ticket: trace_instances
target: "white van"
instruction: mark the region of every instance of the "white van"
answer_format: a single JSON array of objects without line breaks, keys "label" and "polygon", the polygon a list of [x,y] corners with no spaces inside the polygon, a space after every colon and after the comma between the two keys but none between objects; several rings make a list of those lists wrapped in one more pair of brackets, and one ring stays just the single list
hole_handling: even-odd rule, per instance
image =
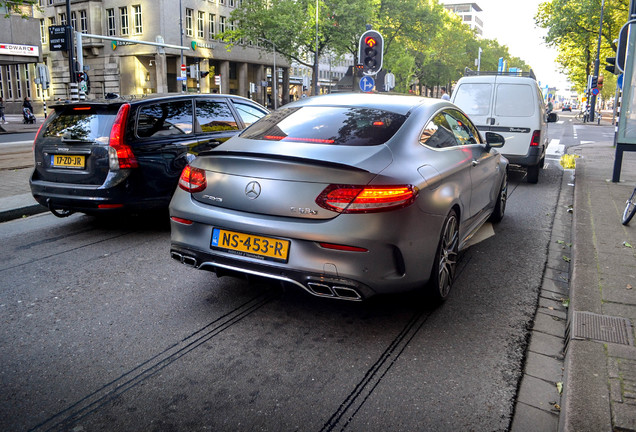
[{"label": "white van", "polygon": [[[533,74],[529,76],[506,75],[491,73],[464,77],[459,80],[452,95],[451,101],[461,108],[471,119],[482,133],[489,131],[499,133],[505,137],[505,145],[499,150],[511,163],[527,168],[527,182],[537,184],[540,171],[544,165],[546,149],[548,144],[546,117],[546,109],[541,92]],[[551,115],[549,121],[556,121],[556,115]]]}]

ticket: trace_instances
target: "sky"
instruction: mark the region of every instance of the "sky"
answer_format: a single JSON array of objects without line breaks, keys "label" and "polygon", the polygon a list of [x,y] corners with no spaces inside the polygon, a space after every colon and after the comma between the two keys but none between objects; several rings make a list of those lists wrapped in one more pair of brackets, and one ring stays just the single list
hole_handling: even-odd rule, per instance
[{"label": "sky", "polygon": [[534,19],[539,6],[544,0],[472,0],[483,10],[479,15],[484,23],[484,37],[488,39],[497,39],[500,44],[508,46],[511,55],[522,59],[533,68],[538,81],[544,86],[556,87],[562,91],[569,86],[566,77],[558,71],[560,66],[554,61],[557,55],[556,49],[547,46],[543,40],[546,30],[536,26]]}]

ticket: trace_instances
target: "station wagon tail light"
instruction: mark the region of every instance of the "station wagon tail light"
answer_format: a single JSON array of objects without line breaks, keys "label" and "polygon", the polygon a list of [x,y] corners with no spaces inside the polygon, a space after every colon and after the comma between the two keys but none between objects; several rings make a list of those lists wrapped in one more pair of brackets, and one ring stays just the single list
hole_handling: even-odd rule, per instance
[{"label": "station wagon tail light", "polygon": [[539,146],[540,142],[541,132],[540,130],[535,130],[533,133],[530,145],[533,146]]},{"label": "station wagon tail light", "polygon": [[185,191],[191,193],[203,191],[207,187],[207,183],[205,171],[203,169],[192,167],[188,164],[183,170],[179,180],[179,187]]},{"label": "station wagon tail light", "polygon": [[409,206],[415,201],[418,193],[418,189],[411,185],[369,186],[343,185],[335,185],[331,184],[316,198],[316,203],[323,208],[340,213],[372,213],[393,210]]},{"label": "station wagon tail light", "polygon": [[123,104],[119,109],[116,117],[110,132],[109,147],[109,168],[113,171],[120,169],[137,168],[138,164],[137,160],[132,151],[131,147],[124,142],[124,136],[128,115],[130,108],[130,104]]}]

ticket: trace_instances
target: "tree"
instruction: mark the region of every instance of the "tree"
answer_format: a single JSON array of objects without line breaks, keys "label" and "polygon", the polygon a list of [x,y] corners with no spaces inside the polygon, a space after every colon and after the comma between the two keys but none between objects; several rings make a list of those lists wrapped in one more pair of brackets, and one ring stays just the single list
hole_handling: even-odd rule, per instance
[{"label": "tree", "polygon": [[[540,4],[535,20],[538,25],[549,30],[545,40],[549,45],[556,46],[558,53],[557,62],[561,65],[562,69],[577,91],[583,92],[587,86],[587,78],[593,71],[593,66],[596,56],[600,22],[601,0],[550,0]],[[629,0],[605,0],[603,23],[601,38],[601,50],[599,57],[602,61],[607,57],[613,56],[616,49],[616,40],[621,27],[627,21],[629,6]]]},{"label": "tree", "polygon": [[4,8],[6,12],[5,14],[5,18],[12,14],[18,14],[25,18],[29,17],[30,13],[23,8],[28,7],[37,6],[38,0],[14,0],[12,1],[0,1],[0,9]]}]

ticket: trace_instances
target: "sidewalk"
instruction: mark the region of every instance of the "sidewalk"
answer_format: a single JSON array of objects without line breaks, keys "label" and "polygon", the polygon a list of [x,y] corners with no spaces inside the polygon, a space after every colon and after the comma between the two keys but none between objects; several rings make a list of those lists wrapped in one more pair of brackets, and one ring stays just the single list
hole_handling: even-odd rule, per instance
[{"label": "sidewalk", "polygon": [[636,152],[625,152],[620,183],[611,183],[614,158],[614,149],[608,141],[574,147],[573,153],[581,156],[576,163],[576,183],[574,201],[572,277],[570,285],[570,305],[568,314],[569,340],[566,353],[564,387],[560,431],[636,431],[636,348],[634,344],[634,327],[636,317],[636,222],[624,227],[621,223],[625,202],[636,185]]},{"label": "sidewalk", "polygon": [[[634,344],[634,326],[636,322],[636,218],[627,226],[622,226],[621,220],[625,202],[636,183],[636,152],[624,152],[620,183],[610,182],[614,160],[614,149],[611,142],[600,142],[572,147],[569,152],[579,156],[575,170],[568,170],[563,175],[561,191],[557,206],[541,292],[511,427],[512,432],[535,431],[595,432],[600,431],[636,431],[636,348]],[[28,181],[32,168],[0,170],[0,222],[48,210],[35,202],[31,196]],[[21,132],[40,126],[42,119],[35,126],[14,124],[14,130]],[[561,385],[564,393],[559,395]]]}]

